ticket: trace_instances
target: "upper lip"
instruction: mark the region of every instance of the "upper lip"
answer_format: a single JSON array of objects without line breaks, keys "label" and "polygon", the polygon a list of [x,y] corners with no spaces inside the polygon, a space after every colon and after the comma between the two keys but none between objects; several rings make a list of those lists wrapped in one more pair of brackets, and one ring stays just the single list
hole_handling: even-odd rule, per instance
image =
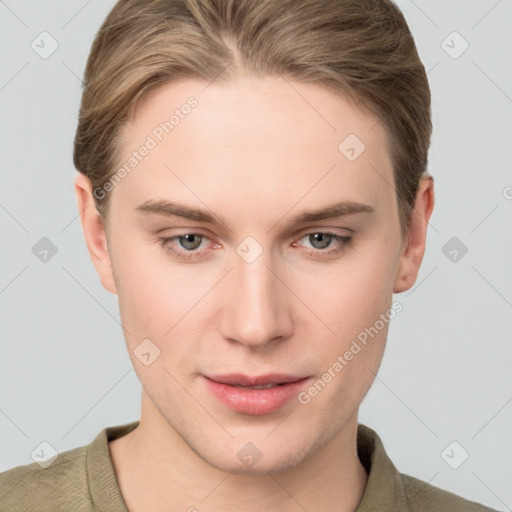
[{"label": "upper lip", "polygon": [[224,375],[205,375],[206,378],[216,382],[230,385],[253,386],[260,386],[270,384],[282,384],[299,381],[307,377],[302,376],[279,374],[269,374],[257,376],[248,376],[241,374],[226,374]]}]

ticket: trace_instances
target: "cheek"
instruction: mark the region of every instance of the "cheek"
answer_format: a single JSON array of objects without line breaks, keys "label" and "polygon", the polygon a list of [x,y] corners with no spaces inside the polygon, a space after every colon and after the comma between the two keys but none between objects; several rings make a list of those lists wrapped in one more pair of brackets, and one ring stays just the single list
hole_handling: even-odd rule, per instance
[{"label": "cheek", "polygon": [[[151,246],[151,254],[144,248],[127,252],[131,256],[118,258],[113,264],[119,277],[118,297],[122,323],[125,330],[125,339],[132,364],[146,392],[151,392],[152,397],[166,396],[169,392],[179,397],[181,387],[173,377],[184,383],[184,379],[177,376],[180,371],[184,372],[188,378],[194,367],[197,342],[200,328],[196,311],[201,309],[193,306],[198,303],[204,293],[200,287],[186,279],[187,274],[180,272],[175,265],[165,265],[165,257],[154,257],[160,250]],[[152,360],[149,365],[145,364],[142,354],[149,352]]]},{"label": "cheek", "polygon": [[165,250],[156,243],[145,240],[133,241],[127,234],[129,230],[117,229],[118,236],[113,245],[115,249],[111,255],[118,290],[119,306],[124,325],[130,334],[136,334],[137,338],[130,340],[130,344],[136,343],[141,336],[150,338],[161,339],[174,322],[174,316],[182,310],[188,293],[180,273],[176,271],[176,267],[166,264],[166,257]]},{"label": "cheek", "polygon": [[322,322],[311,316],[304,327],[315,339],[314,346],[308,345],[308,360],[318,361],[317,375],[325,375],[325,379],[329,380],[328,389],[317,402],[318,406],[326,401],[357,404],[362,400],[374,379],[382,359],[390,320],[396,313],[391,309],[392,303],[393,270],[395,263],[395,249],[388,243],[382,239],[379,243],[375,240],[367,243],[365,248],[353,253],[350,258],[341,259],[339,265],[332,265],[329,271],[320,266],[313,279],[311,275],[300,290],[311,310],[315,312]]},{"label": "cheek", "polygon": [[381,313],[385,313],[389,309],[392,296],[396,261],[395,255],[396,251],[391,245],[384,241],[373,240],[341,257],[338,263],[320,264],[312,271],[302,271],[294,276],[293,288],[315,315],[323,321],[326,335],[333,332],[338,339],[345,340],[376,321]]},{"label": "cheek", "polygon": [[[118,251],[113,262],[119,282],[118,291],[119,305],[127,346],[135,367],[140,366],[139,362],[134,359],[134,351],[145,338],[151,340],[160,350],[159,356],[151,366],[152,375],[162,366],[173,371],[178,366],[182,369],[193,369],[201,343],[207,334],[209,315],[213,306],[210,295],[205,295],[218,279],[214,271],[207,274],[194,265],[179,265],[171,261],[162,247],[156,243],[145,241],[134,243],[120,237],[118,248],[123,247],[123,251]],[[144,376],[140,375],[141,380],[149,379],[148,372],[143,371]]]},{"label": "cheek", "polygon": [[[316,293],[308,295],[311,299],[311,309],[317,310],[323,321],[334,333],[330,332],[313,318],[309,323],[309,330],[314,336],[314,345],[309,344],[307,359],[318,362],[315,367],[317,379],[302,397],[303,403],[307,402],[311,408],[309,412],[315,411],[333,425],[345,420],[348,413],[356,410],[368,391],[378,371],[385,348],[389,322],[396,314],[392,309],[392,295],[389,284],[387,262],[383,261],[381,265],[365,266],[353,268],[351,272],[340,272],[338,277],[331,275],[323,289],[323,294]],[[310,328],[314,323],[319,326],[315,329]]]}]

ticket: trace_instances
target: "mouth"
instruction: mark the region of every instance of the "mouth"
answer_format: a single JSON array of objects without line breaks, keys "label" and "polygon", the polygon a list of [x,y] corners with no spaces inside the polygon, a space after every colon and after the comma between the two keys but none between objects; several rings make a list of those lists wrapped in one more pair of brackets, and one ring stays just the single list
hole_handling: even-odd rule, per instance
[{"label": "mouth", "polygon": [[227,375],[206,375],[202,376],[209,391],[223,404],[234,411],[251,415],[257,415],[268,414],[281,408],[297,394],[310,377],[296,375],[270,374],[252,377],[241,374],[231,374]]},{"label": "mouth", "polygon": [[278,383],[276,384],[258,385],[259,386],[253,385],[255,386],[246,386],[238,384],[235,384],[234,387],[248,388],[253,389],[270,389],[274,387],[283,385],[283,383]]}]

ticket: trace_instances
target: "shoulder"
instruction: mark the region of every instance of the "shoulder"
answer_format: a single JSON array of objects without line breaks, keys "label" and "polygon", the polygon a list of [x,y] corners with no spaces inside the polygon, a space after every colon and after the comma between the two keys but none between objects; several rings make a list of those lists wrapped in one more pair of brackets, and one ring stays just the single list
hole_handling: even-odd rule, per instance
[{"label": "shoulder", "polygon": [[87,446],[82,446],[59,454],[56,460],[45,469],[35,462],[30,464],[15,467],[0,474],[0,510],[14,512],[36,511],[40,512],[60,510],[72,510],[78,512],[93,511],[92,502],[89,492],[87,479],[86,458]]},{"label": "shoulder", "polygon": [[416,478],[398,471],[386,452],[382,440],[374,430],[363,424],[359,424],[357,437],[358,449],[358,455],[368,474],[368,481],[358,511],[363,512],[367,510],[390,510],[404,512],[496,512],[496,511]]},{"label": "shoulder", "polygon": [[455,494],[432,485],[417,478],[401,473],[400,475],[410,512],[497,512],[476,502],[468,500]]}]

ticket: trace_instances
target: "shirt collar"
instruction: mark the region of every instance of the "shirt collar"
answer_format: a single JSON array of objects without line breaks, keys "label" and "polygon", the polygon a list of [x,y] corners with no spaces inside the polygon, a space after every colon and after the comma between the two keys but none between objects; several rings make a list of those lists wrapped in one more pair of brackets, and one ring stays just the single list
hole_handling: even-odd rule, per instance
[{"label": "shirt collar", "polygon": [[405,490],[401,476],[386,452],[381,439],[374,430],[362,424],[358,424],[357,443],[358,457],[368,473],[367,483],[356,512],[381,512],[385,510],[392,510],[396,512],[400,512],[408,510]]},{"label": "shirt collar", "polygon": [[114,510],[122,512],[129,512],[124,501],[118,484],[109,449],[108,442],[112,440],[123,436],[127,434],[138,426],[139,421],[131,423],[107,428],[102,430],[88,447],[86,459],[87,473],[91,497],[94,504],[100,511],[105,512]]}]

